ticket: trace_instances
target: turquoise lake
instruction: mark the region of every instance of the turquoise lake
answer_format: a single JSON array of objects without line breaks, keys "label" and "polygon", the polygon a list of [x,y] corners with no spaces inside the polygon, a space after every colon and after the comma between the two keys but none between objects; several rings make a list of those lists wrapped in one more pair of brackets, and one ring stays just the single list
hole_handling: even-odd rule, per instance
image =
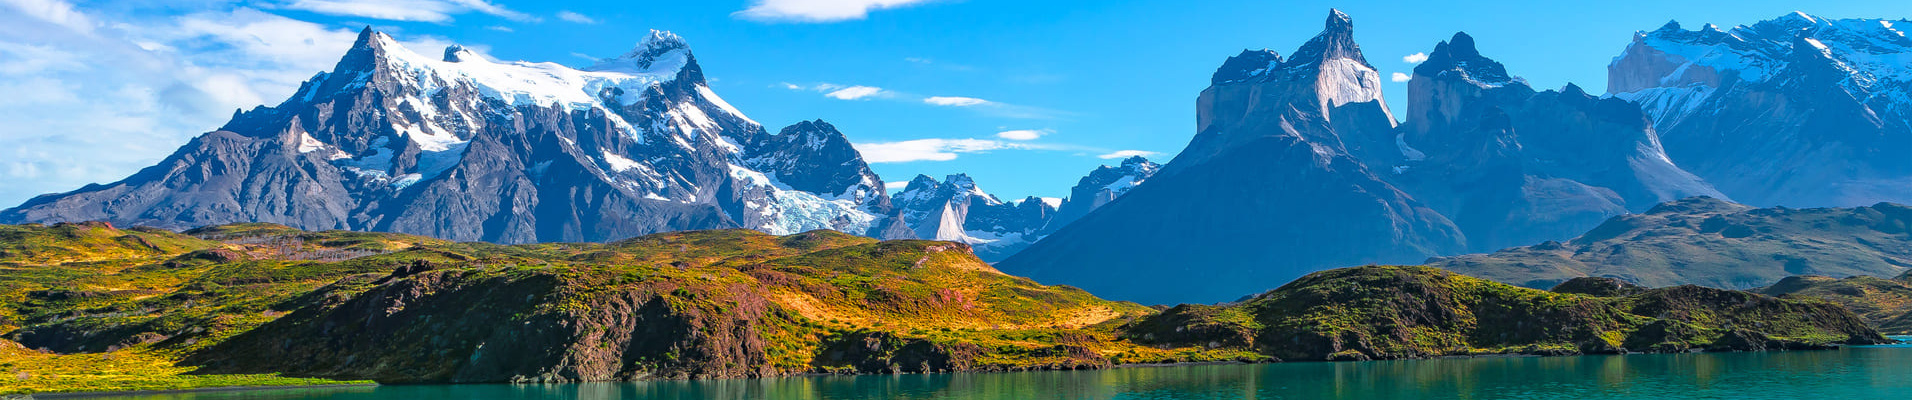
[{"label": "turquoise lake", "polygon": [[384,400],[545,398],[556,399],[1270,399],[1912,399],[1912,345],[1854,347],[1824,351],[1556,357],[1514,357],[1327,363],[1323,362],[1123,368],[1095,371],[1055,371],[1010,373],[935,374],[548,385],[426,385],[206,392],[106,397],[117,399],[345,399]]}]

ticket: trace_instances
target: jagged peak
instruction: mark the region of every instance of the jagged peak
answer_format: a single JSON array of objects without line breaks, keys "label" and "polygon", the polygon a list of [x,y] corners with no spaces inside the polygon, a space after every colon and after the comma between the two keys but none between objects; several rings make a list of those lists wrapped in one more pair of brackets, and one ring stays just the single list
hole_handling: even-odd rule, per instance
[{"label": "jagged peak", "polygon": [[1679,32],[1684,31],[1680,23],[1676,20],[1670,20],[1661,27],[1655,31],[1655,33],[1666,32]]},{"label": "jagged peak", "polygon": [[1456,32],[1447,43],[1447,50],[1454,56],[1458,58],[1476,58],[1481,56],[1476,46],[1474,39],[1464,32]]},{"label": "jagged peak", "polygon": [[1132,156],[1123,160],[1120,166],[1127,168],[1132,168],[1136,166],[1149,165],[1155,164],[1144,157],[1139,155],[1137,156]]},{"label": "jagged peak", "polygon": [[334,69],[334,73],[350,71],[355,72],[374,70],[381,61],[390,57],[392,52],[405,51],[404,47],[390,36],[375,30],[369,25],[360,31],[353,45],[342,58]]},{"label": "jagged peak", "polygon": [[1579,98],[1591,97],[1583,88],[1574,83],[1569,82],[1563,86],[1563,88],[1559,91],[1565,96],[1571,96]]},{"label": "jagged peak", "polygon": [[1352,18],[1347,14],[1337,9],[1331,8],[1330,13],[1326,21],[1326,30],[1323,32],[1339,30],[1350,32],[1352,31]]},{"label": "jagged peak", "polygon": [[1293,58],[1287,62],[1291,64],[1315,64],[1334,59],[1351,59],[1367,65],[1365,58],[1353,38],[1353,23],[1351,17],[1337,9],[1332,9],[1327,18],[1322,31],[1296,51]]},{"label": "jagged peak", "polygon": [[1788,14],[1777,18],[1780,20],[1791,20],[1811,24],[1816,24],[1822,21],[1821,19],[1805,13],[1801,11],[1795,10]]},{"label": "jagged peak", "polygon": [[965,188],[974,188],[976,185],[975,180],[965,173],[949,174],[945,177],[944,182],[949,185]]},{"label": "jagged peak", "polygon": [[688,43],[681,37],[671,32],[653,29],[647,37],[637,43],[633,49],[618,57],[602,60],[590,70],[633,69],[640,71],[656,71],[668,68],[682,68],[690,64],[691,52]]},{"label": "jagged peak", "polygon": [[1449,40],[1438,43],[1425,61],[1414,68],[1414,73],[1421,76],[1436,77],[1451,73],[1458,73],[1457,77],[1481,86],[1499,86],[1521,81],[1508,73],[1502,64],[1484,56],[1478,50],[1474,38],[1464,32],[1457,32]]},{"label": "jagged peak", "polygon": [[486,60],[476,52],[462,45],[454,44],[449,46],[445,49],[442,61],[447,62],[482,62]]},{"label": "jagged peak", "polygon": [[1211,77],[1211,84],[1221,84],[1244,81],[1264,75],[1270,70],[1283,62],[1280,53],[1264,48],[1259,50],[1244,49],[1239,55],[1229,57]]}]

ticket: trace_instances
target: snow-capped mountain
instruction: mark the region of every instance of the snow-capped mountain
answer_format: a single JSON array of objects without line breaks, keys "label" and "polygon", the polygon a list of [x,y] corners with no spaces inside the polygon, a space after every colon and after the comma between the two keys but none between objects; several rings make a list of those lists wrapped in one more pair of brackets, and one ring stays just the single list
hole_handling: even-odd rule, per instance
[{"label": "snow-capped mountain", "polygon": [[224,127],[195,139],[159,164],[119,182],[39,197],[0,214],[7,223],[96,220],[174,228],[236,222],[276,222],[300,228],[394,231],[452,239],[516,243],[546,241],[601,241],[663,231],[741,227],[782,234],[824,228],[868,234],[884,227],[888,200],[861,159],[835,129],[821,123],[803,123],[773,135],[712,92],[686,42],[672,33],[654,32],[626,55],[578,70],[551,63],[495,62],[460,46],[448,47],[440,58],[423,56],[368,28],[332,71],[316,75],[282,104],[237,113]]},{"label": "snow-capped mountain", "polygon": [[1797,12],[1771,20],[1725,29],[1709,24],[1697,30],[1685,30],[1675,21],[1651,32],[1639,32],[1625,51],[1609,65],[1609,94],[1638,102],[1652,118],[1670,159],[1708,181],[1737,201],[1759,206],[1860,206],[1882,201],[1912,201],[1912,104],[1912,38],[1905,37],[1912,20],[1826,19]]},{"label": "snow-capped mountain", "polygon": [[1154,176],[1161,166],[1140,156],[1133,156],[1122,161],[1119,166],[1101,166],[1079,180],[1076,186],[1072,187],[1070,196],[1061,201],[1054,216],[1045,222],[1038,236],[1046,236],[1079,219],[1094,210],[1113,201]]},{"label": "snow-capped mountain", "polygon": [[1005,202],[979,188],[974,180],[965,174],[954,174],[941,181],[920,174],[893,197],[900,220],[912,229],[915,238],[954,241],[970,244],[978,256],[986,261],[997,261],[1020,250],[1037,239],[1036,232],[1056,213],[1056,205],[1039,198],[1031,197],[1018,202]]}]

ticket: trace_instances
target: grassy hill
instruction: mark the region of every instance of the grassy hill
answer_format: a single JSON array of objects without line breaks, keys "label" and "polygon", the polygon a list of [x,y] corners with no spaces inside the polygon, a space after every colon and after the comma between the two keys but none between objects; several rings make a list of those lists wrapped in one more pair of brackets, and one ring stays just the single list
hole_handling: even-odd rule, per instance
[{"label": "grassy hill", "polygon": [[964,244],[927,241],[883,242],[824,230],[780,237],[744,230],[679,232],[606,243],[503,245],[450,242],[408,235],[340,231],[306,232],[270,224],[221,225],[179,233],[140,229],[119,230],[103,224],[0,226],[15,237],[0,272],[0,308],[8,338],[22,345],[0,361],[31,378],[0,384],[0,391],[169,389],[240,384],[304,384],[335,381],[564,381],[663,378],[769,376],[810,372],[866,372],[1103,367],[1116,362],[1231,360],[1253,354],[1197,348],[1145,348],[1117,339],[1115,325],[1155,312],[1138,304],[1104,301],[1078,289],[1040,284],[1000,273],[974,257]]},{"label": "grassy hill", "polygon": [[1840,279],[1822,276],[1800,276],[1786,278],[1771,286],[1754,290],[1763,294],[1786,297],[1811,297],[1839,303],[1858,314],[1882,332],[1897,335],[1912,335],[1912,272],[1890,279],[1867,276],[1856,276]]},{"label": "grassy hill", "polygon": [[1610,277],[1645,286],[1659,287],[1689,284],[1728,289],[1748,289],[1771,285],[1788,276],[1805,275],[1895,277],[1912,269],[1912,206],[1884,203],[1868,207],[1795,209],[1781,207],[1761,209],[1700,197],[1661,204],[1644,213],[1615,217],[1573,240],[1513,248],[1491,253],[1432,259],[1428,264],[1460,273],[1531,288],[1548,288],[1575,277]]},{"label": "grassy hill", "polygon": [[1832,303],[1813,300],[1786,300],[1745,292],[1687,286],[1654,289],[1631,295],[1607,297],[1521,288],[1429,267],[1371,266],[1315,273],[1237,304],[1215,306],[1181,305],[1139,321],[1127,334],[1139,342],[1171,346],[1197,345],[1248,350],[1288,360],[1360,360],[1513,353],[1564,354],[1820,348],[1840,344],[1885,342],[1884,338],[1851,313]]}]

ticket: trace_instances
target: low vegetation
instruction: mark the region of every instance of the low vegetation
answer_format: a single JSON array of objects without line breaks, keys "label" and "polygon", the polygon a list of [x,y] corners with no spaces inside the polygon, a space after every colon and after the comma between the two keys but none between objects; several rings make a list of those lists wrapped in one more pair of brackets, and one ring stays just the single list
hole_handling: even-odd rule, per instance
[{"label": "low vegetation", "polygon": [[1879,339],[1848,312],[1822,301],[1779,300],[1743,292],[1676,288],[1609,297],[1522,289],[1420,267],[1365,267],[1318,273],[1239,304],[1158,309],[1101,299],[1074,287],[1045,285],[1002,273],[977,259],[965,244],[933,241],[877,241],[826,230],[778,237],[746,230],[676,232],[607,243],[505,245],[449,242],[395,233],[307,232],[269,224],[220,225],[181,233],[90,224],[0,226],[0,326],[5,332],[0,392],[162,390],[230,386],[451,382],[551,382],[780,376],[805,373],[889,373],[1099,368],[1125,364],[1371,359],[1516,352],[1551,354],[1591,352],[1809,348]]}]

